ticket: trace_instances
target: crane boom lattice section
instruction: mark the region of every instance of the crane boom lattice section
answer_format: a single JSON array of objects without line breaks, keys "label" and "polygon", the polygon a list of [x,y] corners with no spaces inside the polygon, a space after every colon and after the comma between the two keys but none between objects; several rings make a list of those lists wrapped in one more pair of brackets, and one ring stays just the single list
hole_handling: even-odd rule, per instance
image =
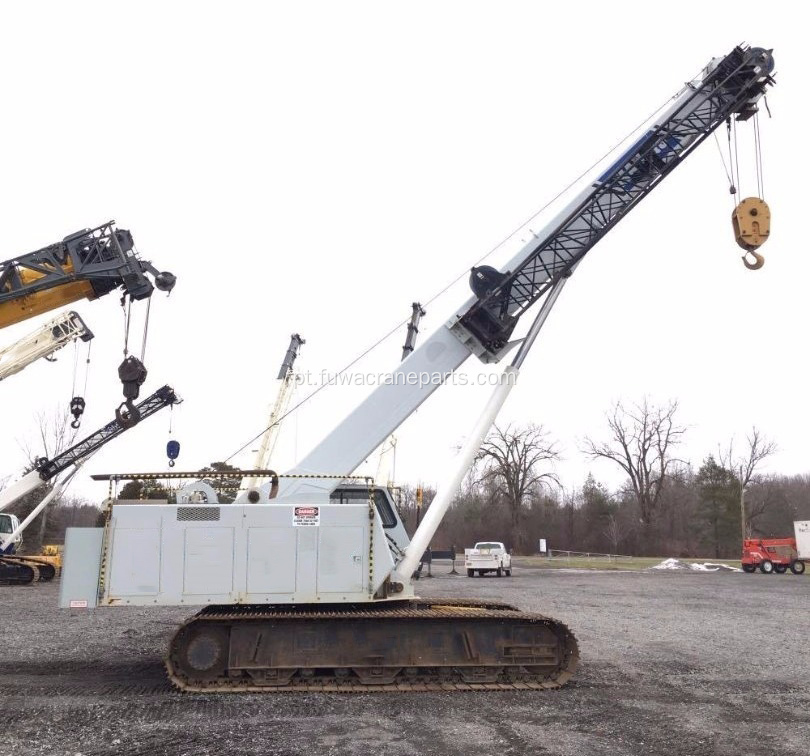
[{"label": "crane boom lattice section", "polygon": [[495,353],[503,347],[521,314],[546,292],[553,282],[570,271],[572,267],[699,144],[726,120],[736,115],[739,120],[748,119],[756,110],[755,102],[772,82],[769,69],[773,65],[769,51],[737,47],[713,67],[703,79],[689,84],[677,107],[666,114],[663,121],[648,131],[594,182],[582,200],[572,208],[553,232],[537,240],[537,247],[529,252],[522,265],[497,276],[479,299],[461,318],[461,323],[478,338],[487,350]]},{"label": "crane boom lattice section", "polygon": [[[42,479],[47,481],[67,469],[72,465],[84,460],[101,447],[128,429],[129,426],[122,426],[117,420],[113,420],[102,428],[53,458],[40,460],[36,467]],[[136,408],[141,420],[145,419],[165,407],[180,401],[174,390],[170,386],[165,385],[138,404]]]}]

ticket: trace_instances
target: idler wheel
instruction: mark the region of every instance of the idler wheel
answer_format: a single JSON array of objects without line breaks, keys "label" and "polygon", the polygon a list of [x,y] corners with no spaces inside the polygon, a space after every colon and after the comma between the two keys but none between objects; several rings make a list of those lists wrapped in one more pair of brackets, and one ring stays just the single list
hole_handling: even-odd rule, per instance
[{"label": "idler wheel", "polygon": [[189,636],[187,641],[181,642],[179,652],[179,660],[181,665],[185,670],[190,678],[201,680],[215,678],[224,672],[228,661],[229,637],[226,629],[219,627],[208,627],[198,629]]}]

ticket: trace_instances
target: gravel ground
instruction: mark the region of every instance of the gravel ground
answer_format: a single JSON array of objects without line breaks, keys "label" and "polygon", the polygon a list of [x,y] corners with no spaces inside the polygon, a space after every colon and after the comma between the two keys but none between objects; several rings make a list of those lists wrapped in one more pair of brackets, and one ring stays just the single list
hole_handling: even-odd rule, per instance
[{"label": "gravel ground", "polygon": [[175,693],[164,679],[161,656],[174,627],[187,616],[189,610],[120,608],[72,612],[56,609],[58,586],[0,587],[0,620],[5,658],[0,662],[3,735],[0,754],[28,755],[173,754],[358,754],[464,756],[475,754],[574,754],[578,756],[660,754],[670,756],[807,754],[810,750],[810,655],[806,654],[810,577],[730,573],[588,572],[523,568],[516,569],[512,578],[472,578],[442,575],[420,582],[421,594],[505,599],[527,610],[544,612],[567,623],[578,636],[582,658],[575,680],[554,692],[365,694],[199,695]]}]

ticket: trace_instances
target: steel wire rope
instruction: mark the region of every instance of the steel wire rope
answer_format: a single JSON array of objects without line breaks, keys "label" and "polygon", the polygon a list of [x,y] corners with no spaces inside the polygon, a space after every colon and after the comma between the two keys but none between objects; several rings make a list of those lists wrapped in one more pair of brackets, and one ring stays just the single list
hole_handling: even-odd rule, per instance
[{"label": "steel wire rope", "polygon": [[140,360],[143,363],[145,359],[145,354],[149,324],[152,299],[150,295],[147,301],[147,305],[142,340],[142,346]]},{"label": "steel wire rope", "polygon": [[[564,188],[510,232],[498,243],[472,264],[474,268],[488,258],[509,241],[518,233],[576,185],[580,181],[642,129],[651,121],[671,102],[683,92],[682,88],[668,98],[646,117],[623,138],[583,171]],[[285,412],[282,416],[259,432],[226,458],[224,462],[228,462],[252,444],[271,428],[279,424],[287,417],[313,398],[334,381],[327,381],[316,388]],[[398,323],[335,374],[335,379],[345,373],[408,323],[409,318],[398,322]],[[423,303],[425,307],[433,303],[468,274],[471,267],[465,267],[462,272]],[[689,81],[695,81],[694,75]]]},{"label": "steel wire rope", "polygon": [[76,381],[78,370],[78,351],[79,353],[78,341],[74,338],[74,351],[73,370],[71,392],[71,398],[76,396],[75,390],[76,386]]},{"label": "steel wire rope", "polygon": [[736,203],[734,197],[736,193],[736,188],[732,177],[723,154],[719,139],[715,130],[713,134],[723,168],[729,184],[729,194],[733,206],[736,207]]},{"label": "steel wire rope", "polygon": [[128,356],[128,345],[130,325],[131,315],[131,310],[132,302],[131,297],[128,301],[128,307],[125,301],[126,297],[125,294],[121,302],[122,310],[124,314],[125,325],[124,334],[124,348],[123,352],[125,357]]},{"label": "steel wire rope", "polygon": [[734,165],[736,168],[736,187],[740,197],[742,197],[742,192],[740,178],[740,171],[738,151],[738,139],[736,121],[732,120],[733,143],[734,153]]},{"label": "steel wire rope", "polygon": [[763,168],[762,155],[761,136],[758,113],[754,114],[753,124],[755,129],[753,129],[754,135],[756,170],[757,185],[759,197],[764,200],[764,187]]}]

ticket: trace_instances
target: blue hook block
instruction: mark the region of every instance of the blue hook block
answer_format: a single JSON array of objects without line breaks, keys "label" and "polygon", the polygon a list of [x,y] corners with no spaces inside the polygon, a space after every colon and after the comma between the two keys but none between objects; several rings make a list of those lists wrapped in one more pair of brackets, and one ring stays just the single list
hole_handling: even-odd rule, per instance
[{"label": "blue hook block", "polygon": [[171,440],[167,443],[166,450],[167,455],[170,460],[175,460],[179,456],[180,450],[180,443],[175,440]]}]

